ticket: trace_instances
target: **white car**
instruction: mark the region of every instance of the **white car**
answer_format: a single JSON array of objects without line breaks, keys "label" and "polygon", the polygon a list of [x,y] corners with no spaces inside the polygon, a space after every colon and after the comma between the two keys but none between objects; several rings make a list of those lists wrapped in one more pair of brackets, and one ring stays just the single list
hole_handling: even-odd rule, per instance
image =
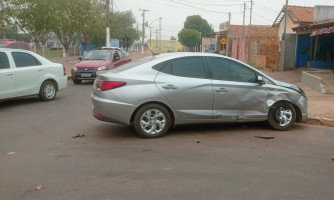
[{"label": "white car", "polygon": [[49,101],[55,99],[56,95],[58,91],[67,87],[67,77],[65,73],[65,68],[60,64],[54,63],[33,52],[24,50],[4,48],[0,48],[0,101],[6,99],[35,95],[39,95],[42,100]]}]

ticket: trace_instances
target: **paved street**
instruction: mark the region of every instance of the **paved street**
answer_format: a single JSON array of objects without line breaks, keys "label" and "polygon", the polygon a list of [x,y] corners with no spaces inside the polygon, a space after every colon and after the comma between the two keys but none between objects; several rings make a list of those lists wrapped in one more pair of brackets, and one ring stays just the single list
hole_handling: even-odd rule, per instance
[{"label": "paved street", "polygon": [[[81,85],[74,85],[70,80],[68,88],[60,92],[57,99],[51,102],[42,102],[35,98],[8,101],[0,103],[0,199],[9,200],[63,200],[122,199],[126,200],[135,199],[155,200],[160,199],[202,199],[293,199],[313,199],[332,200],[334,195],[334,163],[331,159],[334,153],[334,128],[329,127],[300,124],[290,131],[286,132],[273,131],[264,123],[231,124],[179,126],[163,138],[149,140],[138,138],[132,128],[98,121],[91,116],[92,105],[90,101],[92,82]],[[274,139],[264,139],[255,137],[274,137]],[[85,137],[71,138],[79,134]]]}]

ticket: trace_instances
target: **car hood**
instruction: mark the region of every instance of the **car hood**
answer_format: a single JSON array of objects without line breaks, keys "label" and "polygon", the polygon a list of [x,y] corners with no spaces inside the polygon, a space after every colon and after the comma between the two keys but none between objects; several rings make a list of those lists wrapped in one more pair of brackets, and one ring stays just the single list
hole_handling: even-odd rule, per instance
[{"label": "car hood", "polygon": [[112,62],[107,60],[108,61],[104,60],[82,60],[82,61],[74,65],[77,67],[79,67],[84,68],[82,67],[89,68],[96,68],[102,66],[109,66],[113,63]]}]

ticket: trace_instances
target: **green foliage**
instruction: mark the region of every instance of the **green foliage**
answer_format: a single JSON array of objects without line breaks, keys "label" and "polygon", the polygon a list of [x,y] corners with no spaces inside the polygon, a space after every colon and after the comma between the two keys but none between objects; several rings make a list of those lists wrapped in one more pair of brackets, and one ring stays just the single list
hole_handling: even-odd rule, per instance
[{"label": "green foliage", "polygon": [[175,36],[171,36],[170,40],[175,40],[176,42],[177,38]]},{"label": "green foliage", "polygon": [[188,16],[185,22],[184,23],[184,28],[196,30],[196,31],[201,32],[201,34],[203,37],[208,35],[213,31],[211,27],[208,23],[207,20],[203,19],[201,16],[197,15],[192,15],[194,16]]},{"label": "green foliage", "polygon": [[197,31],[192,29],[183,28],[178,34],[179,42],[180,40],[181,44],[189,47],[193,47],[199,44],[200,42],[200,32]]},{"label": "green foliage", "polygon": [[[1,0],[0,7],[1,20],[6,16],[6,23],[14,25],[18,28],[17,29],[29,34],[33,37],[36,43],[40,41],[46,40],[50,33],[54,33],[67,51],[70,45],[75,41],[80,40],[84,45],[84,46],[92,42],[98,45],[105,44],[105,37],[106,31],[105,27],[106,23],[105,5],[105,1],[87,0]],[[115,38],[121,40],[126,34],[130,39],[130,43],[139,38],[139,33],[133,28],[136,21],[131,11],[127,11],[125,12],[113,13],[111,16],[111,25],[110,29],[111,33],[111,38]]]}]

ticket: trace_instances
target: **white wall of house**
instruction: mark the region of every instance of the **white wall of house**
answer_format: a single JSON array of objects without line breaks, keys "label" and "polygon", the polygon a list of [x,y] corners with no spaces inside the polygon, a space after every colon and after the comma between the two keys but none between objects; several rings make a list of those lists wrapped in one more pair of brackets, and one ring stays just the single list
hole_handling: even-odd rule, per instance
[{"label": "white wall of house", "polygon": [[[294,26],[294,24],[290,17],[288,15],[287,22],[287,26],[286,33],[291,34],[295,34],[297,33],[292,30],[292,29]],[[284,16],[281,21],[279,27],[278,36],[280,41],[282,40],[282,36],[284,33],[284,32],[285,16]]]}]

